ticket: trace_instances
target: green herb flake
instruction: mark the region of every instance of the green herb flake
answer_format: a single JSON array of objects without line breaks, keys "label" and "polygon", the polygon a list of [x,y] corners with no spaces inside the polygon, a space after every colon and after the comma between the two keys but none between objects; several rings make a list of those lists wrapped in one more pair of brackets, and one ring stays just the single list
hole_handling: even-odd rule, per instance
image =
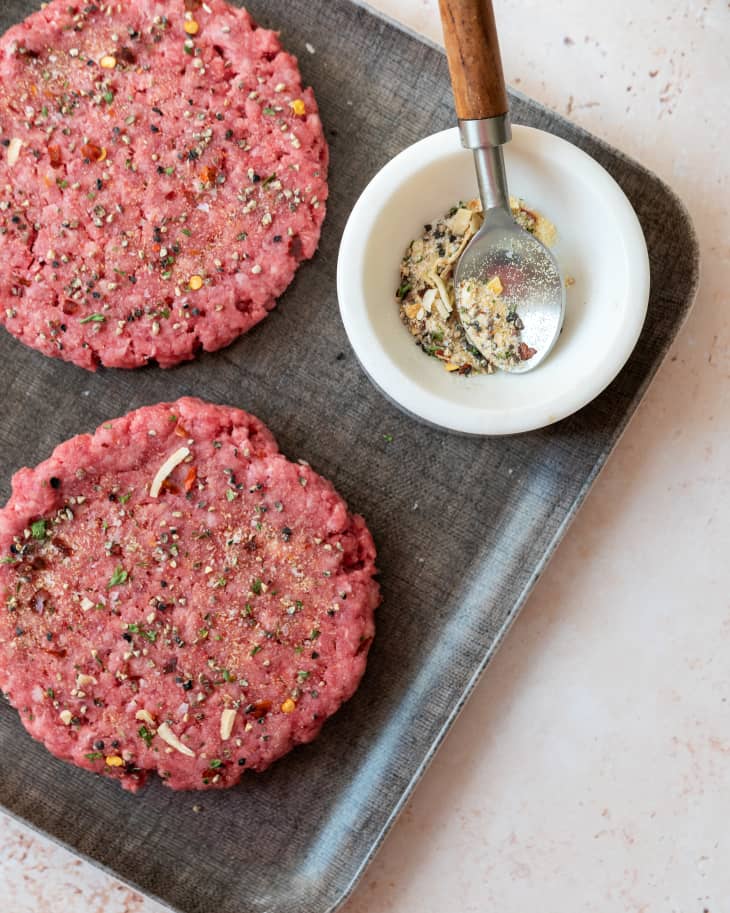
[{"label": "green herb flake", "polygon": [[118,500],[120,504],[126,504],[130,499],[132,495],[131,491],[127,493],[119,496]]},{"label": "green herb flake", "polygon": [[207,639],[209,635],[209,631],[207,628],[203,627],[199,629],[198,634],[198,639],[203,640]]},{"label": "green herb flake", "polygon": [[115,95],[113,91],[107,90],[102,96],[104,100],[107,104],[111,104],[114,100]]},{"label": "green herb flake", "polygon": [[401,300],[410,291],[412,287],[410,283],[404,282],[399,287],[396,293],[397,299]]},{"label": "green herb flake", "polygon": [[394,438],[392,434],[383,434],[383,438],[385,442],[389,444],[393,442]]},{"label": "green herb flake", "polygon": [[251,591],[256,595],[260,595],[262,592],[263,584],[261,578],[255,578],[251,585]]},{"label": "green herb flake", "polygon": [[297,680],[300,684],[304,682],[310,677],[310,672],[305,670],[299,670],[297,673]]},{"label": "green herb flake", "polygon": [[45,539],[47,533],[46,526],[46,520],[41,519],[32,523],[30,528],[33,538],[37,540],[41,540]]},{"label": "green herb flake", "polygon": [[85,317],[80,320],[80,324],[95,323],[101,323],[106,321],[105,315],[98,313],[94,313]]},{"label": "green herb flake", "polygon": [[153,738],[153,734],[147,728],[145,725],[139,726],[138,733],[139,737],[145,742],[148,748],[150,747]]},{"label": "green herb flake", "polygon": [[93,752],[85,754],[85,758],[89,761],[96,761],[101,759],[105,756],[100,752]]},{"label": "green herb flake", "polygon": [[310,632],[309,639],[313,641],[317,639],[320,635],[320,630],[316,628],[315,628]]},{"label": "green herb flake", "polygon": [[238,493],[230,488],[226,490],[226,498],[230,503],[238,497]]},{"label": "green herb flake", "polygon": [[155,643],[157,638],[157,632],[153,630],[147,630],[145,631],[141,631],[142,636],[146,638],[150,643]]},{"label": "green herb flake", "polygon": [[256,645],[251,649],[250,654],[252,658],[264,648],[260,645]]},{"label": "green herb flake", "polygon": [[221,767],[223,763],[220,759],[212,759],[209,764],[210,768],[215,769],[217,769]]},{"label": "green herb flake", "polygon": [[274,108],[268,106],[263,108],[263,114],[269,116],[275,116],[276,112]]},{"label": "green herb flake", "polygon": [[140,629],[138,624],[134,623],[128,623],[126,626],[126,631],[133,633],[140,633]]},{"label": "green herb flake", "polygon": [[115,570],[107,585],[107,589],[108,589],[125,584],[128,580],[128,573],[122,566],[118,566]]}]

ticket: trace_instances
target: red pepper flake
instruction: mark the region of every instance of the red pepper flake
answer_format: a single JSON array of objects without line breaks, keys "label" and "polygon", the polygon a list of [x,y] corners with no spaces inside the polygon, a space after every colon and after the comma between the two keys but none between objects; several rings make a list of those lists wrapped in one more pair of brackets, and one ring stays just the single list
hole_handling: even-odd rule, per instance
[{"label": "red pepper flake", "polygon": [[217,177],[217,169],[213,166],[204,166],[200,172],[200,179],[203,183],[208,184],[214,183]]},{"label": "red pepper flake", "polygon": [[189,433],[184,426],[178,423],[174,430],[175,435],[184,438],[188,438],[190,437]]},{"label": "red pepper flake", "polygon": [[48,152],[51,166],[55,169],[61,167],[63,163],[61,148],[57,145],[48,145]]},{"label": "red pepper flake", "polygon": [[106,159],[106,150],[93,143],[86,143],[81,148],[82,157],[92,162],[99,162]]},{"label": "red pepper flake", "polygon": [[184,484],[184,489],[186,493],[191,491],[197,479],[197,466],[191,466],[186,476]]},{"label": "red pepper flake", "polygon": [[65,648],[53,646],[51,647],[42,646],[43,652],[48,654],[59,658],[63,658],[67,656],[67,651]]},{"label": "red pepper flake", "polygon": [[190,12],[195,12],[201,8],[202,4],[202,0],[185,0],[184,5],[185,11]]},{"label": "red pepper flake", "polygon": [[173,483],[168,479],[165,479],[161,485],[161,490],[168,491],[172,494],[178,494],[179,490],[178,486]]},{"label": "red pepper flake", "polygon": [[272,702],[269,700],[257,700],[256,702],[247,706],[245,712],[254,716],[254,718],[259,719],[266,715],[272,708]]},{"label": "red pepper flake", "polygon": [[132,50],[132,49],[124,45],[119,52],[119,56],[123,62],[129,65],[136,63],[136,56]]},{"label": "red pepper flake", "polygon": [[525,343],[521,342],[518,347],[518,353],[519,357],[522,361],[526,361],[533,357],[536,354],[537,350],[529,346]]}]

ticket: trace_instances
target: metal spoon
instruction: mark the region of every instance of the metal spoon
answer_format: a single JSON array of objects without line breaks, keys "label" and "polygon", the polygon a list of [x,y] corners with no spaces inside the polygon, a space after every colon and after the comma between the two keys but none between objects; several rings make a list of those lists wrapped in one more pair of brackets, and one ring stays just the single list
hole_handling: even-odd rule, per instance
[{"label": "metal spoon", "polygon": [[[560,334],[565,316],[565,285],[552,252],[516,223],[511,214],[502,146],[511,139],[510,116],[493,9],[491,0],[439,0],[447,54],[463,147],[473,150],[484,217],[483,226],[469,243],[457,264],[454,279],[457,311],[470,342],[499,369],[522,374],[537,367],[546,358]],[[497,276],[496,298],[486,285]]]}]

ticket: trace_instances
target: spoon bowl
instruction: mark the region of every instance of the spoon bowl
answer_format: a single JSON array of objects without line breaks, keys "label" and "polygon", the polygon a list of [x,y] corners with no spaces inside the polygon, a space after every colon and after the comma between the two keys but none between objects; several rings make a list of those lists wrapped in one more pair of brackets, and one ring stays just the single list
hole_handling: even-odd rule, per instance
[{"label": "spoon bowl", "polygon": [[[564,322],[566,301],[565,288],[557,262],[549,249],[515,222],[511,215],[499,207],[487,213],[483,224],[460,257],[455,274],[456,305],[466,333],[473,345],[485,354],[495,366],[510,373],[521,374],[533,370],[548,356],[558,338]],[[471,320],[463,310],[460,290],[469,279],[485,286],[494,277],[498,278],[502,289],[499,298],[512,318],[511,322],[519,334],[519,347],[526,356],[519,359],[500,357],[500,352],[485,337],[485,322]]]}]

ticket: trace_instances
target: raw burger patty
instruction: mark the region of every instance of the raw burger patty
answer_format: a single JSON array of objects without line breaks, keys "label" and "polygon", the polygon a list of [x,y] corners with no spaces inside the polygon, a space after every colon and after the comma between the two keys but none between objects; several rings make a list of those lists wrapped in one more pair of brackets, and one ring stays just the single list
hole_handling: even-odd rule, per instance
[{"label": "raw burger patty", "polygon": [[172,789],[197,789],[235,785],[246,769],[263,770],[297,744],[310,741],[359,684],[374,631],[373,614],[379,600],[373,540],[361,517],[352,515],[331,485],[305,464],[289,463],[262,422],[242,411],[188,398],[141,409],[59,445],[47,461],[14,475],[12,496],[0,515],[0,686],[30,733],[58,757],[117,780],[134,792],[154,769]]},{"label": "raw burger patty", "polygon": [[0,280],[0,318],[10,332],[31,347],[92,370],[99,364],[130,369],[154,359],[164,368],[191,358],[198,349],[218,350],[258,323],[288,286],[300,262],[315,254],[325,210],[328,151],[312,90],[303,89],[296,59],[283,51],[276,33],[257,27],[245,10],[232,8],[221,0],[136,0],[129,2],[55,0],[0,38],[0,250],[4,266]]}]

